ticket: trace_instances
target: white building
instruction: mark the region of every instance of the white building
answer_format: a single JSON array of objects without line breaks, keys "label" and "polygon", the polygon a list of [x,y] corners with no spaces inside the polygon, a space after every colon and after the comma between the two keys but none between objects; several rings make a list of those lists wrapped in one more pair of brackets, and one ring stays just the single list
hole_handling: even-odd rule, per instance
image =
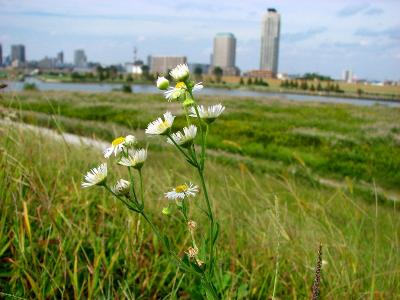
[{"label": "white building", "polygon": [[74,51],[74,66],[78,68],[86,68],[87,66],[87,57],[84,50],[83,49],[79,49]]},{"label": "white building", "polygon": [[236,50],[236,40],[235,36],[231,33],[218,33],[214,39],[213,51],[212,60],[212,64],[213,68],[211,68],[210,72],[216,67],[220,67],[223,71],[223,75],[238,75],[239,71],[235,66]]},{"label": "white building", "polygon": [[275,77],[278,72],[279,46],[280,34],[280,15],[275,9],[271,8],[264,14],[262,19],[261,36],[260,68],[262,70],[272,71],[272,73]]},{"label": "white building", "polygon": [[343,81],[347,82],[348,83],[352,83],[353,81],[353,75],[352,70],[345,70],[343,73]]},{"label": "white building", "polygon": [[184,64],[187,62],[187,58],[184,56],[149,56],[149,59],[148,57],[150,72],[153,73],[161,73],[165,74],[169,71],[176,67],[179,64]]},{"label": "white building", "polygon": [[133,63],[126,63],[125,65],[125,69],[126,73],[132,74],[135,75],[139,75],[143,74],[143,70],[142,68],[144,64],[143,65],[143,61],[139,60],[137,60]]}]

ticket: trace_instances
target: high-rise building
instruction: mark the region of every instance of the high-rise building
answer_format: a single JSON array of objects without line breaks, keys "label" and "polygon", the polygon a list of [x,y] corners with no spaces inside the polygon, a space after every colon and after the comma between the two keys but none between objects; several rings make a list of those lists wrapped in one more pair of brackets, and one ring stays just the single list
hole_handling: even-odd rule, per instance
[{"label": "high-rise building", "polygon": [[343,73],[343,80],[348,83],[352,83],[353,79],[353,75],[352,70],[345,70]]},{"label": "high-rise building", "polygon": [[56,59],[57,65],[62,66],[64,63],[64,55],[63,51],[61,51],[57,53],[57,57]]},{"label": "high-rise building", "polygon": [[280,15],[274,8],[269,8],[262,18],[261,37],[260,69],[262,70],[271,71],[274,76],[276,76],[278,69],[279,48],[280,32]]},{"label": "high-rise building", "polygon": [[11,48],[11,62],[17,65],[18,65],[22,64],[26,62],[25,51],[25,46],[23,45],[12,45]]},{"label": "high-rise building", "polygon": [[56,65],[56,60],[55,58],[51,58],[46,56],[47,57],[45,57],[37,62],[39,70],[40,69],[53,69]]},{"label": "high-rise building", "polygon": [[87,58],[84,50],[83,49],[79,49],[74,51],[74,63],[75,67],[80,68],[86,68],[87,66]]},{"label": "high-rise building", "polygon": [[149,56],[148,59],[149,66],[151,74],[152,73],[163,73],[165,74],[170,70],[174,68],[179,64],[184,64],[187,62],[187,58],[184,56]]},{"label": "high-rise building", "polygon": [[220,67],[223,71],[223,75],[237,75],[239,70],[235,67],[236,49],[236,40],[235,36],[231,33],[219,33],[215,36],[214,41],[213,49],[212,62],[213,68],[212,69],[216,67]]},{"label": "high-rise building", "polygon": [[213,66],[217,66],[222,68],[227,67],[234,67],[235,65],[236,43],[236,39],[232,33],[219,33],[214,37],[213,56]]}]

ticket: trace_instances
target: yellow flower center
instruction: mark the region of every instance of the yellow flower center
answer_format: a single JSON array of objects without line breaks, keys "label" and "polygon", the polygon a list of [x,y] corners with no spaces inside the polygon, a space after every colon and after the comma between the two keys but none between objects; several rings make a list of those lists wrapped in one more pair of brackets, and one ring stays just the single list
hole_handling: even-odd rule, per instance
[{"label": "yellow flower center", "polygon": [[178,82],[175,87],[180,89],[185,88],[186,88],[186,86],[184,82]]},{"label": "yellow flower center", "polygon": [[121,144],[125,142],[125,137],[119,137],[115,139],[112,141],[112,146],[114,147]]},{"label": "yellow flower center", "polygon": [[175,191],[178,193],[186,192],[188,189],[187,185],[185,184],[181,185],[180,185],[175,188]]},{"label": "yellow flower center", "polygon": [[169,127],[169,125],[168,121],[164,120],[161,124],[161,128],[162,127],[166,128]]}]

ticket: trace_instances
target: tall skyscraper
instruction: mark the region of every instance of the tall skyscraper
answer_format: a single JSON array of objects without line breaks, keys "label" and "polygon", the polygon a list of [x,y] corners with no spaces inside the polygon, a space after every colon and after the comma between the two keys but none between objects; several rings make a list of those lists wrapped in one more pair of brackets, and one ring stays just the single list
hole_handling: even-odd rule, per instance
[{"label": "tall skyscraper", "polygon": [[353,79],[353,75],[352,70],[345,70],[343,76],[343,80],[348,83],[352,83]]},{"label": "tall skyscraper", "polygon": [[23,45],[12,45],[11,48],[11,61],[13,64],[15,61],[17,65],[18,64],[25,63],[26,59],[25,54],[25,46]]},{"label": "tall skyscraper", "polygon": [[61,51],[57,53],[57,57],[56,60],[58,65],[62,66],[64,63],[64,55],[63,51]]},{"label": "tall skyscraper", "polygon": [[278,69],[279,48],[280,32],[280,15],[274,8],[269,8],[262,18],[261,39],[260,69],[263,70],[272,71],[273,76],[276,76]]},{"label": "tall skyscraper", "polygon": [[83,49],[79,49],[74,51],[74,63],[75,67],[80,68],[86,68],[87,66],[87,58],[84,50]]},{"label": "tall skyscraper", "polygon": [[237,75],[238,70],[235,66],[236,50],[236,40],[235,36],[231,33],[219,33],[215,36],[214,41],[213,49],[212,62],[213,67],[212,69],[216,67],[220,67],[223,71],[224,75]]}]

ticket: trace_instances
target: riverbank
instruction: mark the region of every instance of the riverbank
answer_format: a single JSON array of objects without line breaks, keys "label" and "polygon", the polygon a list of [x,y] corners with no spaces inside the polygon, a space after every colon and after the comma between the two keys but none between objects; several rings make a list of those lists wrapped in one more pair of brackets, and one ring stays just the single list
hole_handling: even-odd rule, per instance
[{"label": "riverbank", "polygon": [[[280,85],[281,80],[272,79],[267,81],[270,86],[258,86],[254,84],[250,85],[246,84],[230,83],[212,83],[207,80],[211,79],[207,77],[204,82],[205,86],[217,89],[221,89],[249,91],[282,94],[288,94],[336,98],[361,99],[388,101],[393,101],[400,102],[400,87],[386,87],[363,85],[359,85],[356,86],[343,83],[339,85],[343,92],[309,91],[310,90],[282,88]],[[105,80],[101,81],[97,79],[85,78],[87,79],[73,79],[69,77],[54,77],[38,76],[37,78],[43,82],[54,83],[81,83],[106,84],[151,85],[155,85],[152,81],[139,78],[136,78],[131,81],[127,81],[123,79]],[[357,90],[363,90],[362,94]]]},{"label": "riverbank", "polygon": [[[278,93],[263,91],[253,91],[245,89],[233,89],[206,87],[202,90],[201,95],[205,95],[223,97],[231,97],[240,100],[239,98],[262,98],[266,99],[271,98],[290,100],[294,101],[309,102],[338,103],[344,103],[363,106],[370,106],[379,104],[394,107],[400,107],[400,101],[381,100],[362,98],[356,98],[336,97],[332,95],[328,96],[309,95],[293,93]],[[29,78],[24,82],[6,82],[9,86],[3,91],[14,92],[18,92],[24,90],[25,83],[34,84],[38,90],[47,91],[53,90],[60,91],[98,92],[109,92],[119,90],[124,86],[120,84],[94,83],[66,83],[44,82],[35,78]],[[131,86],[133,93],[144,94],[160,94],[160,92],[154,85],[144,84],[132,84]]]},{"label": "riverbank", "polygon": [[238,89],[248,91],[263,92],[281,94],[288,94],[310,96],[326,97],[335,98],[360,99],[387,101],[400,102],[400,86],[399,89],[398,94],[393,94],[385,95],[377,93],[364,93],[360,95],[356,93],[348,93],[344,92],[338,93],[334,92],[316,91],[315,92],[309,91],[305,91],[300,89],[296,89],[296,90],[278,87],[255,86],[255,85],[247,86],[249,85],[225,84],[211,84],[209,83],[205,85],[213,88],[224,89]]}]

